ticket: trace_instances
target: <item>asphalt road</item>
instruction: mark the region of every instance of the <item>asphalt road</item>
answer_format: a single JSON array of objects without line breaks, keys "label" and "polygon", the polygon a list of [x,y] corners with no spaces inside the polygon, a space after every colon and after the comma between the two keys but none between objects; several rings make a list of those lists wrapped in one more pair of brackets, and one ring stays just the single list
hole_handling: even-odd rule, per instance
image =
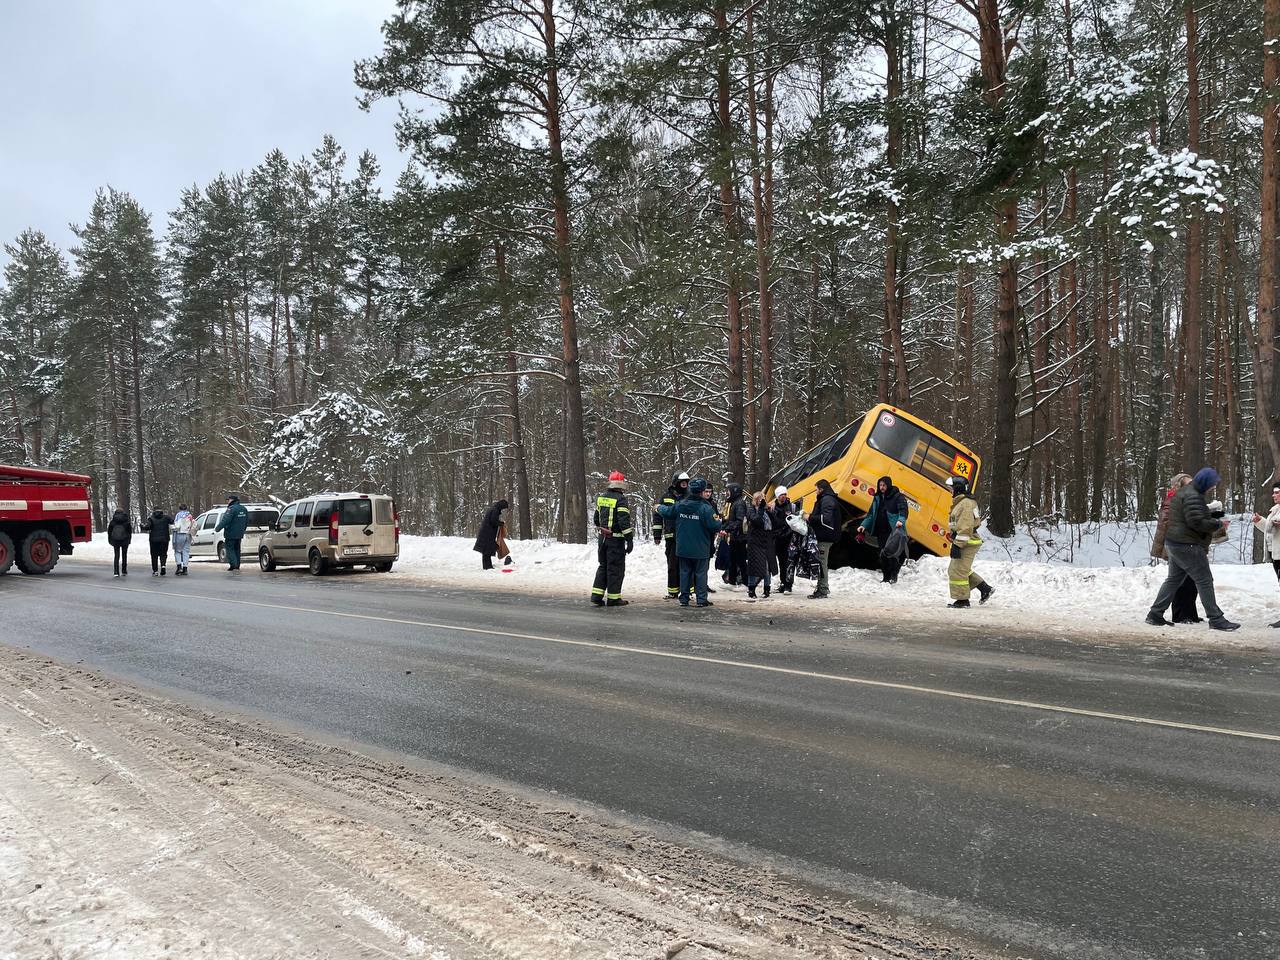
[{"label": "asphalt road", "polygon": [[1162,650],[977,633],[927,637],[879,621],[853,624],[805,619],[802,599],[685,612],[660,600],[607,611],[571,600],[433,589],[365,572],[317,579],[299,571],[230,574],[203,564],[188,578],[114,580],[97,566],[65,560],[49,578],[0,577],[0,640],[181,695],[209,699],[303,728],[573,797],[672,827],[688,837],[778,867],[828,891],[1004,945],[1012,956],[1164,960],[1280,957],[1280,661],[1259,653]]}]

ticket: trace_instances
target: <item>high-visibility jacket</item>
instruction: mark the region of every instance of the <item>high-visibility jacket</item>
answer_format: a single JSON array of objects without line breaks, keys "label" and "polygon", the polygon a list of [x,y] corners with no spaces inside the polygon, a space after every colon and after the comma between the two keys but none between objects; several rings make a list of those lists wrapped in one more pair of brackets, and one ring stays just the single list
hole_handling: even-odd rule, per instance
[{"label": "high-visibility jacket", "polygon": [[664,539],[671,539],[675,538],[676,526],[673,514],[660,512],[659,507],[673,507],[684,499],[687,491],[673,485],[667,489],[664,495],[655,505],[651,529],[655,542],[660,542]]},{"label": "high-visibility jacket", "polygon": [[594,515],[594,523],[600,537],[605,538],[619,537],[629,541],[633,536],[633,527],[629,503],[624,493],[617,490],[606,490],[597,497]]},{"label": "high-visibility jacket", "polygon": [[976,534],[981,522],[981,515],[977,502],[967,494],[959,494],[954,497],[948,525],[954,542],[958,546],[979,545],[983,542]]}]

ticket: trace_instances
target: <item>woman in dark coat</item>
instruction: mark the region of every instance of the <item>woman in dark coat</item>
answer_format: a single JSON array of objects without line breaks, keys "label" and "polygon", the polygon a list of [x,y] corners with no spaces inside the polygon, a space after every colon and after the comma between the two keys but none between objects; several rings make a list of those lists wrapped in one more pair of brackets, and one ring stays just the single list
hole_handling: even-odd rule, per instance
[{"label": "woman in dark coat", "polygon": [[775,533],[773,529],[773,515],[764,500],[763,494],[756,494],[746,506],[746,519],[749,529],[747,536],[747,571],[748,599],[757,599],[756,588],[763,582],[763,597],[769,597],[771,589],[771,560],[777,561],[774,556]]},{"label": "woman in dark coat", "polygon": [[128,515],[123,510],[117,509],[107,527],[107,536],[108,542],[113,548],[114,557],[113,566],[115,577],[127,576],[127,555],[132,536],[132,523]]},{"label": "woman in dark coat", "polygon": [[490,505],[483,517],[473,549],[482,555],[482,569],[487,570],[493,569],[493,556],[499,552],[499,540],[502,534],[504,525],[501,514],[510,506],[507,500],[503,499]]}]

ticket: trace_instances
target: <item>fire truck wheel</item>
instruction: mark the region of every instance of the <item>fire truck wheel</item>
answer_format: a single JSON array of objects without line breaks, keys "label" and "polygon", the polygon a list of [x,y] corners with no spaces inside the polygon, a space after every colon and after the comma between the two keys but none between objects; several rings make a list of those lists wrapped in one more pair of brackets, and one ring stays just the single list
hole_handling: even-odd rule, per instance
[{"label": "fire truck wheel", "polygon": [[14,545],[12,539],[6,534],[0,532],[0,575],[7,573],[14,561]]},{"label": "fire truck wheel", "polygon": [[42,575],[51,571],[57,564],[59,553],[58,541],[52,533],[46,530],[35,530],[23,540],[16,562],[20,570],[26,575]]}]

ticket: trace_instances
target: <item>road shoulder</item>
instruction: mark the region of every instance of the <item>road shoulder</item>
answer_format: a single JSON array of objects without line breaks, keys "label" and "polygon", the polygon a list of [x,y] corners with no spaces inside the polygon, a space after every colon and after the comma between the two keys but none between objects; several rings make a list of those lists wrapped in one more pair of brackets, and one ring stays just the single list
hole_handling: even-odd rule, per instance
[{"label": "road shoulder", "polygon": [[230,717],[164,698],[82,669],[0,645],[0,749],[7,774],[0,786],[0,952],[20,958],[95,952],[142,958],[386,953],[434,958],[511,957],[829,957],[970,958],[980,954],[823,898],[774,872],[680,845],[575,805],[448,776],[280,732],[250,719]]}]

